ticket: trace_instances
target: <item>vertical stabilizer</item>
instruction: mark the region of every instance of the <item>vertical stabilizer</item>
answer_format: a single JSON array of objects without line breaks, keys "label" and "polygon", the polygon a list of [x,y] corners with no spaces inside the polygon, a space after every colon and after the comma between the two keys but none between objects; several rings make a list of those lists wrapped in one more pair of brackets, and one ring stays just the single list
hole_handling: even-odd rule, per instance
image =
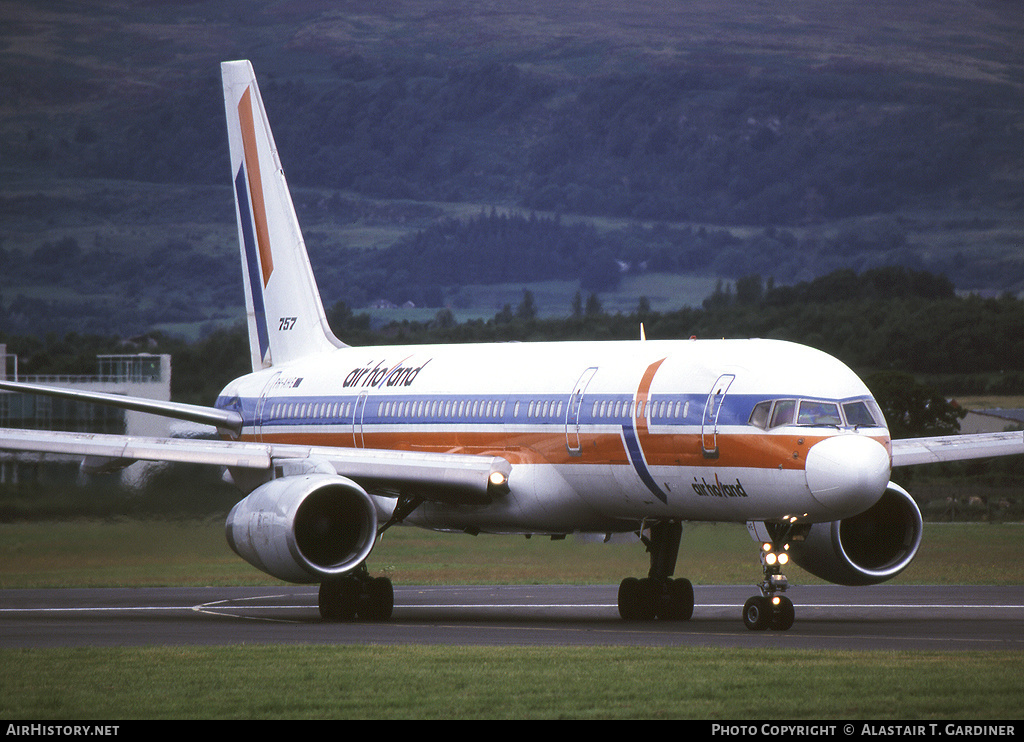
[{"label": "vertical stabilizer", "polygon": [[247,312],[253,371],[344,346],[330,330],[313,274],[276,147],[250,61],[230,61],[221,65]]}]

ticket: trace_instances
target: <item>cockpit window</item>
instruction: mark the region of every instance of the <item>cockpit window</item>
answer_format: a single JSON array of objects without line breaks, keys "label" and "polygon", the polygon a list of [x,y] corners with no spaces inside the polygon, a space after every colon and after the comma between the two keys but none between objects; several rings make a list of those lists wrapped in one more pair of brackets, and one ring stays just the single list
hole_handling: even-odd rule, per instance
[{"label": "cockpit window", "polygon": [[867,403],[863,401],[844,403],[843,409],[848,425],[854,427],[875,427],[880,424],[874,417]]},{"label": "cockpit window", "polygon": [[842,420],[839,411],[838,405],[834,403],[805,400],[800,403],[799,413],[797,421],[797,425],[816,426],[842,426]]},{"label": "cockpit window", "polygon": [[873,400],[865,399],[842,403],[814,400],[779,399],[764,401],[755,405],[748,420],[749,424],[764,429],[769,429],[789,425],[843,427],[884,427],[885,423],[881,411]]},{"label": "cockpit window", "polygon": [[767,428],[772,404],[771,400],[755,405],[748,421],[751,424],[763,429]]},{"label": "cockpit window", "polygon": [[783,425],[793,424],[794,419],[794,415],[796,408],[796,400],[780,400],[775,403],[770,426],[774,428]]}]

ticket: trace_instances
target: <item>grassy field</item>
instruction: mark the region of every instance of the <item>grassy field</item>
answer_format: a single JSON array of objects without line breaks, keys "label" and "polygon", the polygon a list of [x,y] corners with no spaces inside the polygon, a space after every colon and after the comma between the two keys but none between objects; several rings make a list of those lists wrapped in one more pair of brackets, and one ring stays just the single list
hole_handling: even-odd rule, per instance
[{"label": "grassy field", "polygon": [[[275,580],[243,562],[228,549],[220,519],[197,521],[83,521],[0,524],[0,588],[276,584]],[[612,543],[572,538],[561,540],[509,536],[441,534],[406,527],[390,529],[367,561],[371,572],[386,575],[399,584],[615,584],[625,576],[645,574],[648,566],[646,552],[640,543]],[[926,523],[924,541],[916,561],[895,581],[916,584],[1024,584],[1024,525],[980,523],[962,524]],[[677,571],[697,584],[754,584],[761,578],[756,547],[742,524],[692,524],[685,526]],[[798,568],[791,569],[790,578],[795,584],[820,582]]]},{"label": "grassy field", "polygon": [[[0,650],[0,719],[150,719],[391,718],[756,719],[1010,719],[1018,717],[1024,690],[1020,652],[946,654],[939,652],[839,652],[681,648],[650,650],[622,647],[492,647],[308,646],[97,648]],[[0,587],[276,584],[229,552],[220,519],[199,521],[85,521],[0,524]],[[646,557],[642,545],[514,537],[449,535],[393,528],[371,556],[369,568],[403,584],[482,583],[614,583],[626,575],[646,572]],[[1024,526],[1017,524],[928,524],[919,559],[896,581],[941,584],[1020,584],[1024,579]],[[741,525],[692,524],[685,529],[678,570],[698,584],[752,584],[760,577],[755,546]],[[794,584],[817,582],[796,568],[789,573]]]},{"label": "grassy field", "polygon": [[0,718],[19,719],[341,719],[697,719],[730,721],[820,719],[1017,719],[1024,690],[1019,653],[956,653],[954,663],[947,654],[931,652],[816,652],[683,648],[649,650],[626,647],[502,648],[387,646],[253,646],[1,651],[0,658]]}]

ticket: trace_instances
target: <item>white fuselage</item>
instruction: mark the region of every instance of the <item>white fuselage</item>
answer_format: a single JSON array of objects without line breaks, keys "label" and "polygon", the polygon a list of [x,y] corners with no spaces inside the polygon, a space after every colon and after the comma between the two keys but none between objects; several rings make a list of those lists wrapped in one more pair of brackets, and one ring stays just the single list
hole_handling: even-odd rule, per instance
[{"label": "white fuselage", "polygon": [[[746,521],[776,520],[795,515],[811,520],[832,521],[862,511],[865,504],[816,498],[804,466],[811,446],[833,435],[871,438],[888,447],[889,435],[879,414],[866,426],[860,416],[865,407],[877,410],[867,388],[853,372],[831,356],[801,345],[771,340],[583,342],[344,348],[243,377],[224,390],[217,406],[239,408],[245,420],[243,439],[280,443],[503,456],[512,464],[508,495],[485,505],[424,504],[407,521],[430,528],[500,532],[624,531],[647,519]],[[807,402],[804,416],[767,420],[775,400],[779,411]]]}]

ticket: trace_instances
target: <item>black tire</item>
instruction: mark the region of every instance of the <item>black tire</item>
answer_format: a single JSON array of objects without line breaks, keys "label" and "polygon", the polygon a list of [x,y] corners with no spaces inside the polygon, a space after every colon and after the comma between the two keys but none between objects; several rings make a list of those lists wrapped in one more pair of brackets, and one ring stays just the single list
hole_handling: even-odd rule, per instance
[{"label": "black tire", "polygon": [[640,581],[636,578],[627,578],[622,580],[619,587],[617,600],[620,617],[624,620],[639,620],[641,616],[640,606]]},{"label": "black tire", "polygon": [[687,578],[669,579],[666,588],[666,599],[659,612],[659,617],[668,620],[678,620],[682,621],[689,620],[692,616],[694,605],[694,594],[692,584]]},{"label": "black tire", "polygon": [[364,585],[364,594],[360,600],[359,617],[369,621],[386,621],[390,619],[393,611],[394,599],[393,586],[390,580],[384,577],[379,577],[371,580]]},{"label": "black tire", "polygon": [[638,581],[639,585],[638,592],[638,602],[637,607],[639,620],[652,620],[657,617],[661,601],[662,589],[662,585],[658,580],[651,578],[640,578]]},{"label": "black tire", "polygon": [[789,629],[793,625],[795,618],[795,610],[791,600],[783,596],[778,599],[779,601],[777,605],[773,606],[770,627],[773,630],[784,631]]},{"label": "black tire", "polygon": [[321,583],[318,596],[318,605],[321,618],[326,621],[348,621],[355,618],[358,595],[358,587],[352,579],[330,580]]},{"label": "black tire", "polygon": [[762,596],[754,596],[747,600],[744,606],[742,615],[744,624],[749,630],[763,630],[767,629],[772,617],[772,611],[768,599]]}]

